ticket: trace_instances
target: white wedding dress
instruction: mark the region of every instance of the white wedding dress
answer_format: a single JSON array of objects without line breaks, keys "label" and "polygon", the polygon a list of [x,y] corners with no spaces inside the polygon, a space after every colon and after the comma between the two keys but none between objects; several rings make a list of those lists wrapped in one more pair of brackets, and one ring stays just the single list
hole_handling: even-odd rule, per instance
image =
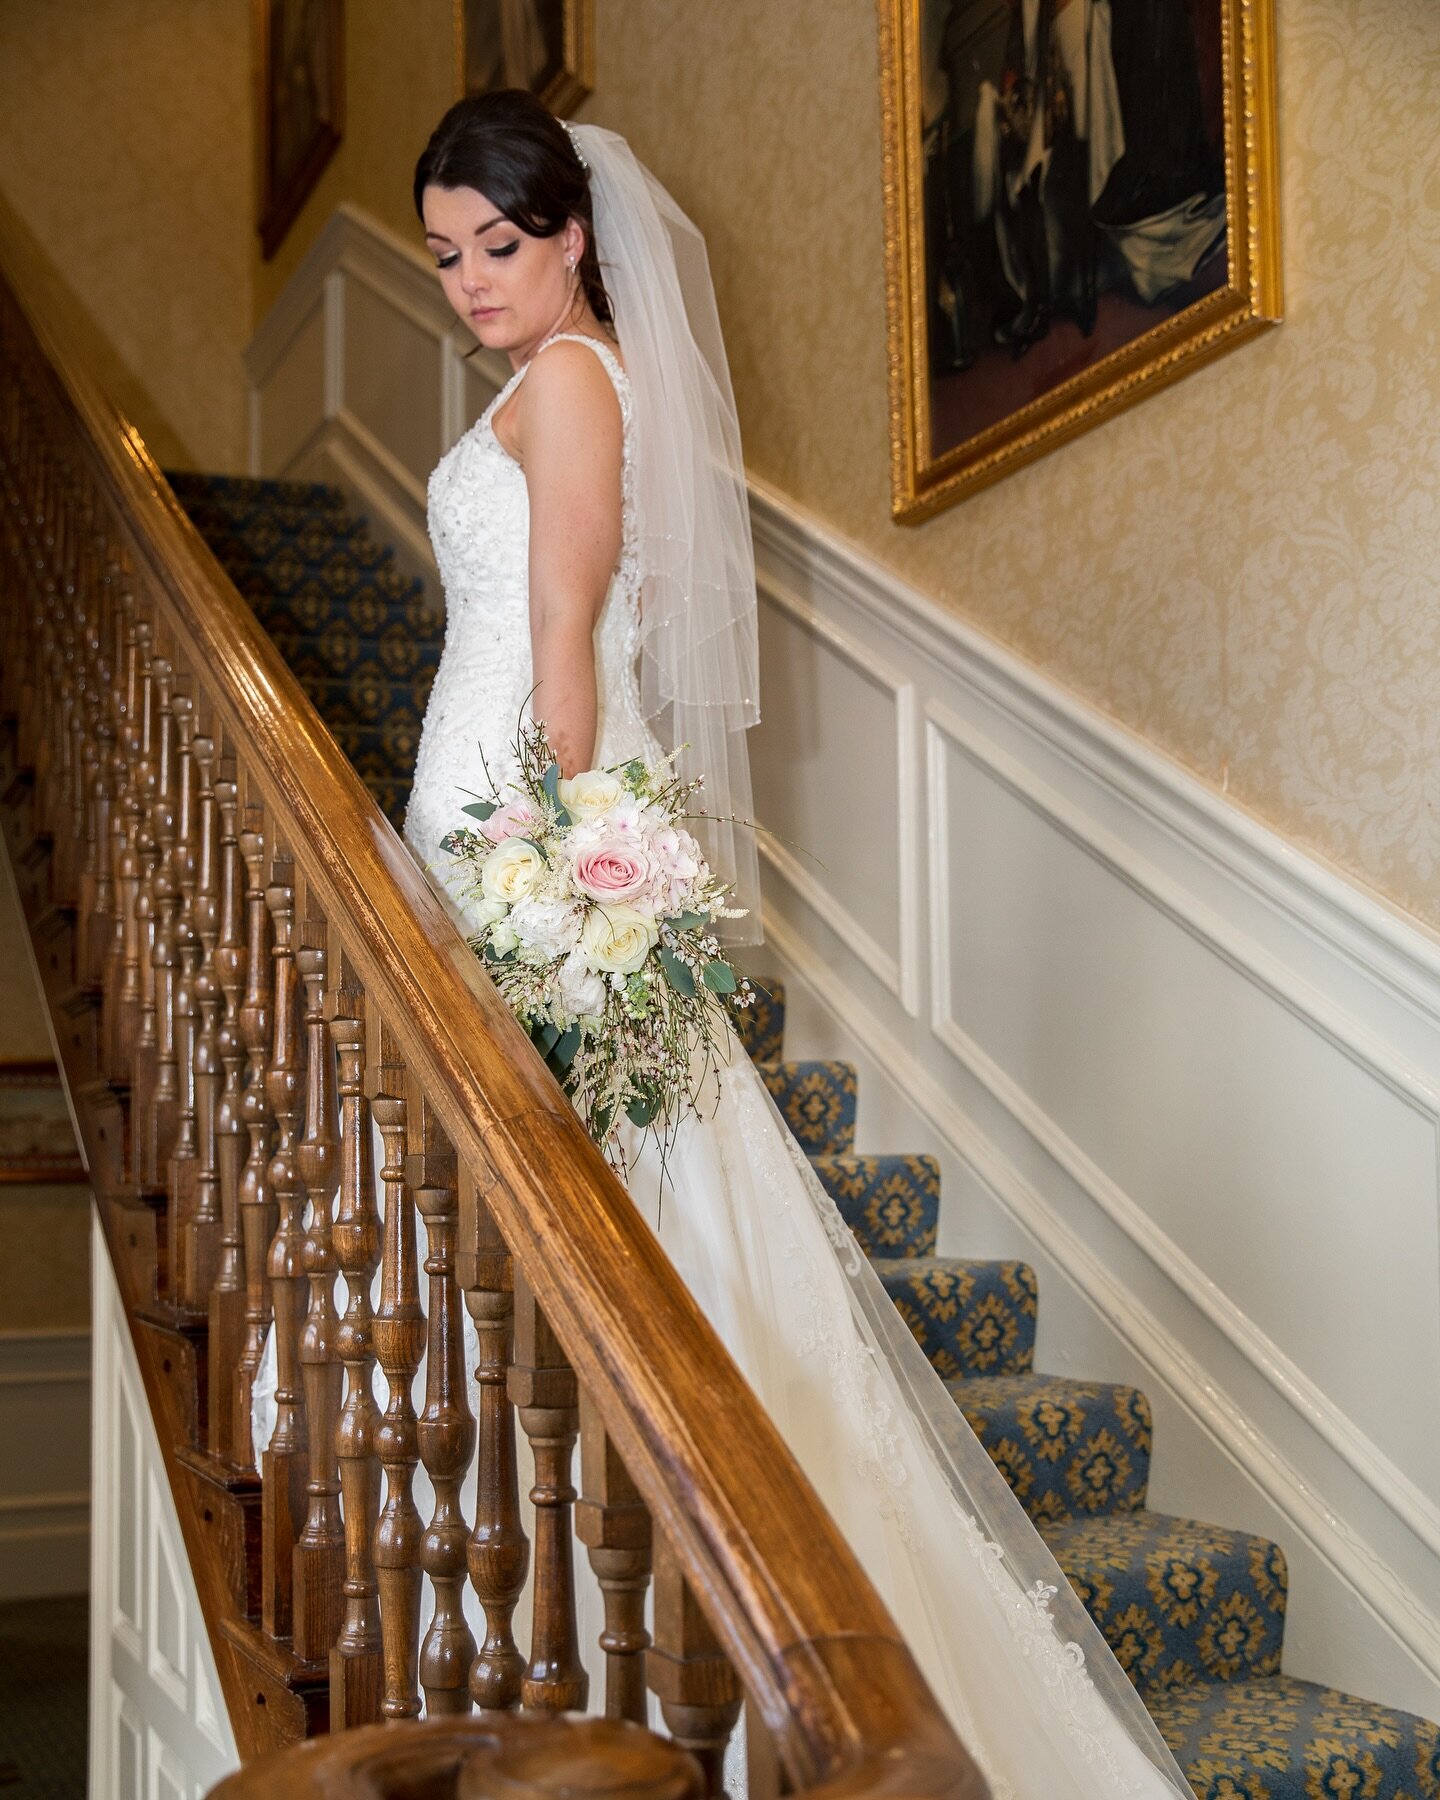
[{"label": "white wedding dress", "polygon": [[[709,1106],[683,1123],[667,1162],[663,1208],[658,1153],[642,1148],[631,1161],[626,1184],[889,1606],[957,1730],[985,1770],[997,1800],[1093,1800],[1102,1795],[1188,1796],[1190,1791],[1124,1677],[1001,1477],[924,1357],[783,1123],[758,1075],[738,1046]],[[447,598],[446,644],[427,711],[406,824],[407,841],[443,891],[447,864],[440,841],[462,821],[461,805],[503,776],[532,683],[528,597],[529,513],[525,475],[496,439],[490,419],[525,376],[523,367],[434,470],[429,489],[430,528]],[[605,366],[619,397],[625,432],[622,552],[596,631],[599,714],[596,767],[658,752],[642,714],[636,672],[640,588],[634,526],[634,411],[629,380],[615,354],[593,338],[581,337]],[[585,1636],[592,1646],[599,1629],[596,1609]]]}]

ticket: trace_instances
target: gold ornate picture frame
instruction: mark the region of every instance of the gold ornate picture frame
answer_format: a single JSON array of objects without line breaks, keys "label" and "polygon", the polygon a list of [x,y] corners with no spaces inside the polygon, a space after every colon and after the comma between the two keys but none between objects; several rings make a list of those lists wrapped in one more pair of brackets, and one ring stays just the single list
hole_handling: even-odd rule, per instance
[{"label": "gold ornate picture frame", "polygon": [[1280,320],[1282,297],[1276,134],[1274,0],[879,0],[893,517],[916,523],[1063,443]]},{"label": "gold ornate picture frame", "polygon": [[594,0],[455,0],[456,53],[461,96],[511,87],[527,88],[558,117],[567,117],[594,88]]},{"label": "gold ornate picture frame", "polygon": [[266,261],[274,255],[344,136],[344,51],[343,0],[252,0],[255,30],[259,179],[258,228]]}]

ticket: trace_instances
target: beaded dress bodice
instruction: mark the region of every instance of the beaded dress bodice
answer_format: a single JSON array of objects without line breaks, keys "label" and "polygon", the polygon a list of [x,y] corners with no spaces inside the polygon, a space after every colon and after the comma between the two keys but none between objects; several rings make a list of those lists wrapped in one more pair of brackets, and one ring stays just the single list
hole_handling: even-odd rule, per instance
[{"label": "beaded dress bodice", "polygon": [[[533,686],[529,606],[529,502],[524,470],[501,446],[492,419],[532,366],[528,363],[515,373],[474,426],[441,458],[428,483],[428,525],[446,597],[446,640],[425,717],[404,831],[424,863],[435,865],[443,837],[464,821],[460,809],[472,797],[488,795],[513,762],[513,740]],[[599,340],[578,334],[562,334],[549,340],[586,343],[605,366],[620,401],[623,432],[621,552],[596,626],[597,767],[658,753],[641,713],[636,667],[639,638],[639,562],[635,532],[633,406],[629,380],[615,355]]]}]

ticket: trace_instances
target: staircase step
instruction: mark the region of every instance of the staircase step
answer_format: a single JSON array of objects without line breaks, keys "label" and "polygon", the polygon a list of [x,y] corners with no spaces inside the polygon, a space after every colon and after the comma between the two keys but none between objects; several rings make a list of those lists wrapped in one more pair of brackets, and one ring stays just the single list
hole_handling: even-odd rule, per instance
[{"label": "staircase step", "polygon": [[189,518],[226,569],[259,564],[287,549],[308,561],[320,560],[336,544],[363,540],[367,535],[364,521],[349,513],[316,513],[306,509],[268,512],[237,522],[227,512],[202,502],[186,507]]},{"label": "staircase step", "polygon": [[348,717],[322,715],[337,744],[367,782],[377,777],[402,783],[408,792],[418,747],[420,724],[420,713],[413,706],[378,723],[367,723]]},{"label": "staircase step", "polygon": [[787,1126],[809,1156],[831,1155],[849,1152],[854,1141],[857,1081],[853,1065],[835,1061],[791,1061],[756,1065]]},{"label": "staircase step", "polygon": [[[250,603],[267,630],[314,637],[334,626],[378,639],[397,626],[429,642],[438,638],[443,628],[418,581],[409,581],[390,564],[366,573],[338,561],[321,574],[308,566],[298,585],[281,587],[269,580],[269,565],[228,570],[238,590]],[[294,570],[285,570],[287,583]]]},{"label": "staircase step", "polygon": [[1188,1683],[1147,1695],[1146,1704],[1200,1800],[1415,1800],[1440,1793],[1440,1728],[1427,1720],[1331,1689],[1278,1675],[1263,1678],[1222,1682]]},{"label": "staircase step", "polygon": [[357,593],[364,586],[387,574],[398,583],[401,595],[411,584],[398,574],[392,550],[363,535],[329,542],[316,556],[301,554],[297,540],[284,539],[271,554],[231,567],[232,577],[242,593],[255,593],[269,601],[281,601],[315,583],[326,593],[343,598]]},{"label": "staircase step", "polygon": [[1143,1510],[1052,1524],[1040,1522],[1041,1534],[1140,1693],[1196,1681],[1242,1681],[1279,1673],[1288,1581],[1285,1556],[1276,1544],[1240,1531]]},{"label": "staircase step", "polygon": [[[358,668],[349,677],[316,676],[303,667],[294,669],[303,687],[328,723],[377,729],[406,719],[413,724],[416,742],[434,671],[412,678],[391,679],[378,665],[372,663]],[[457,809],[463,801],[463,796],[457,796]]]},{"label": "staircase step", "polygon": [[441,626],[436,620],[433,636],[427,637],[400,623],[391,623],[380,636],[359,633],[348,618],[333,619],[318,635],[295,630],[292,626],[280,625],[270,630],[270,636],[296,675],[348,679],[357,671],[372,667],[392,679],[432,679],[441,654]]},{"label": "staircase step", "polygon": [[849,1154],[813,1158],[815,1172],[856,1236],[867,1257],[914,1258],[934,1255],[940,1190],[939,1164],[934,1157],[917,1155],[864,1155]]},{"label": "staircase step", "polygon": [[954,1380],[947,1385],[964,1415],[1033,1520],[1057,1523],[1078,1515],[1132,1512],[1144,1507],[1150,1467],[1152,1420],[1147,1396],[1134,1387],[1039,1374]]},{"label": "staircase step", "polygon": [[347,505],[343,491],[329,484],[179,471],[170,471],[165,474],[170,487],[187,511],[193,502],[202,502],[234,510],[237,514],[280,507],[303,508],[308,511],[343,512]]},{"label": "staircase step", "polygon": [[785,989],[783,983],[769,978],[751,977],[756,1003],[736,1018],[736,1031],[745,1050],[757,1062],[776,1062],[782,1058],[785,1016]]},{"label": "staircase step", "polygon": [[960,1378],[1026,1374],[1032,1367],[1038,1290],[1034,1271],[1023,1262],[926,1257],[874,1260],[874,1267],[884,1287],[936,1371],[947,1381]]}]

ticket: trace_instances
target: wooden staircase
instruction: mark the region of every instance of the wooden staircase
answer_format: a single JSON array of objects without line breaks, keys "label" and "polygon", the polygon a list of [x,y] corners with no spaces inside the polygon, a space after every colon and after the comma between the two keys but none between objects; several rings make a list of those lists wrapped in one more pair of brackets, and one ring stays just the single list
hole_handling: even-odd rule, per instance
[{"label": "wooden staircase", "polygon": [[[756,1796],[983,1799],[985,1786],[936,1705],[888,1614],[706,1322],[249,607],[205,547],[131,428],[0,282],[0,824],[234,1734],[246,1760],[330,1728],[330,1745],[251,1782],[258,1793],[361,1780],[370,1794],[449,1792],[472,1757],[512,1757],[510,1792],[613,1790],[634,1778],[638,1723],[655,1695],[674,1745],[636,1794],[717,1792],[723,1755],[743,1707]],[[621,1738],[588,1736],[577,1789],[574,1730],[557,1716],[584,1704],[573,1543],[599,1578],[606,1709]],[[248,1428],[254,1370],[272,1323],[278,1345],[278,1427],[258,1468]],[[537,1460],[536,1526],[528,1543],[517,1511],[517,1434]],[[482,1345],[473,1389],[460,1360],[462,1306]],[[459,1604],[467,1580],[485,1611],[484,1641],[472,1637]],[[535,1619],[523,1656],[510,1632],[527,1586]],[[481,1444],[480,1477],[470,1517],[459,1478]],[[469,1721],[472,1706],[520,1710],[517,1725]],[[437,1498],[428,1521],[413,1502],[422,1466]],[[377,1361],[390,1389],[381,1417],[369,1400]]]}]

